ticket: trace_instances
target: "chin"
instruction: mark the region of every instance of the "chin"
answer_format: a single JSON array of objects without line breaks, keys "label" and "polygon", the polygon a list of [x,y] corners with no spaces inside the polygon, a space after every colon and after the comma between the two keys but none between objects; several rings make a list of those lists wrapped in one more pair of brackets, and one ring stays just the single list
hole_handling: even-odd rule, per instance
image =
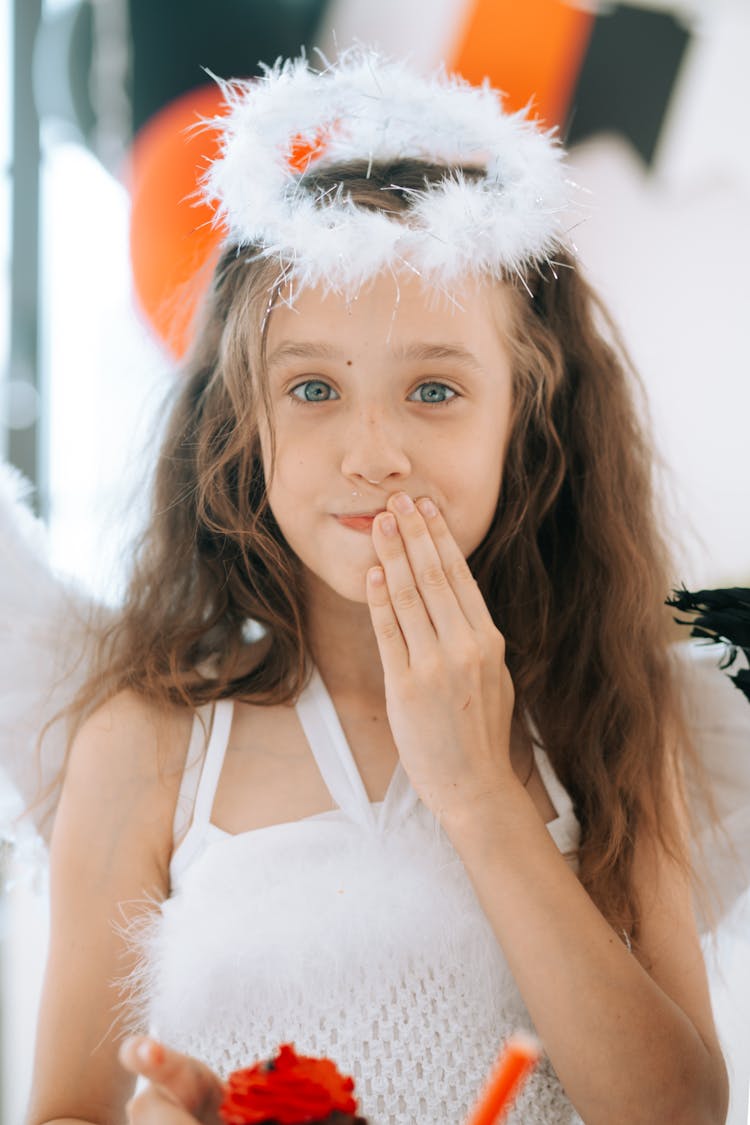
[{"label": "chin", "polygon": [[345,601],[366,605],[367,601],[366,588],[366,573],[370,566],[376,565],[378,560],[373,550],[373,557],[363,564],[353,565],[348,568],[339,567],[335,573],[328,569],[316,569],[306,564],[310,592],[316,588],[328,596],[333,595]]},{"label": "chin", "polygon": [[367,605],[366,583],[366,567],[358,574],[354,574],[348,577],[325,582],[335,594],[347,601],[360,604]]}]

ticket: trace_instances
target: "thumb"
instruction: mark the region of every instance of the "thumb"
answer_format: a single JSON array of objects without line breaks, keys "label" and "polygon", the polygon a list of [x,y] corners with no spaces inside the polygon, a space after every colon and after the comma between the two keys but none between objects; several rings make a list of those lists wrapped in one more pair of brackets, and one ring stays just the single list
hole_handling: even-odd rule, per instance
[{"label": "thumb", "polygon": [[125,1069],[150,1081],[169,1092],[180,1106],[196,1116],[217,1112],[224,1095],[224,1083],[203,1063],[189,1056],[176,1051],[150,1037],[137,1036],[126,1039],[119,1048],[119,1060]]}]

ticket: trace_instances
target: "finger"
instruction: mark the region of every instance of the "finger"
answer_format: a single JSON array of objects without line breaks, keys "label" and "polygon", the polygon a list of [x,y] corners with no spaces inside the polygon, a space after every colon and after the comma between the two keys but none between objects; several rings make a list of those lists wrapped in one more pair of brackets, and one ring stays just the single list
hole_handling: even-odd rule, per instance
[{"label": "finger", "polygon": [[479,630],[493,624],[491,615],[479,587],[461,550],[451,532],[442,514],[430,498],[425,497],[417,500],[417,506],[422,515],[458,604],[467,619],[474,629]]},{"label": "finger", "polygon": [[[177,1104],[168,1093],[161,1088],[150,1085],[147,1089],[131,1099],[125,1107],[128,1125],[196,1125],[198,1118]],[[218,1115],[208,1120],[220,1125],[220,1120]],[[206,1122],[206,1118],[202,1116],[201,1121]]]},{"label": "finger", "polygon": [[434,628],[441,642],[449,644],[458,642],[460,636],[465,634],[468,622],[451,585],[424,515],[404,492],[389,498],[388,508],[396,517],[411,571]]},{"label": "finger", "polygon": [[396,518],[389,510],[376,517],[372,530],[373,544],[385,575],[385,580],[392,608],[401,630],[408,652],[409,660],[418,659],[435,645],[436,633],[412,572]]},{"label": "finger", "polygon": [[172,1095],[178,1103],[191,1113],[203,1113],[217,1108],[223,1098],[224,1088],[223,1083],[209,1068],[199,1061],[172,1049],[150,1037],[132,1037],[122,1043],[119,1050],[119,1058],[122,1065],[128,1070],[151,1081]]},{"label": "finger", "polygon": [[390,671],[397,675],[408,668],[408,651],[401,629],[392,606],[382,567],[374,567],[367,571],[367,599],[381,660],[384,670]]}]

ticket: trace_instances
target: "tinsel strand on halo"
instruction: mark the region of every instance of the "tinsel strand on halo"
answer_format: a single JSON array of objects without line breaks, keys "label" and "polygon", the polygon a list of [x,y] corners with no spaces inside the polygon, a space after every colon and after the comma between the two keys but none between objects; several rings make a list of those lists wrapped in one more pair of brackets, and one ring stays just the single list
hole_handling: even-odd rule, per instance
[{"label": "tinsel strand on halo", "polygon": [[691,592],[685,589],[673,591],[673,595],[665,603],[681,612],[694,615],[690,622],[674,617],[677,624],[692,625],[691,636],[727,646],[727,653],[719,665],[725,672],[734,666],[741,650],[748,662],[749,668],[740,668],[729,678],[750,702],[750,588],[733,587]]}]

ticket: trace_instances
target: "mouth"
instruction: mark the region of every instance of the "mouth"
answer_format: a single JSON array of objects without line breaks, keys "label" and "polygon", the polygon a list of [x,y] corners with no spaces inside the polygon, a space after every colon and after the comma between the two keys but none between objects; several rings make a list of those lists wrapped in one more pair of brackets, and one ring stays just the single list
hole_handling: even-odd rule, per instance
[{"label": "mouth", "polygon": [[369,513],[360,513],[349,515],[336,515],[335,518],[341,525],[356,531],[370,533],[374,519],[383,509],[379,509]]}]

